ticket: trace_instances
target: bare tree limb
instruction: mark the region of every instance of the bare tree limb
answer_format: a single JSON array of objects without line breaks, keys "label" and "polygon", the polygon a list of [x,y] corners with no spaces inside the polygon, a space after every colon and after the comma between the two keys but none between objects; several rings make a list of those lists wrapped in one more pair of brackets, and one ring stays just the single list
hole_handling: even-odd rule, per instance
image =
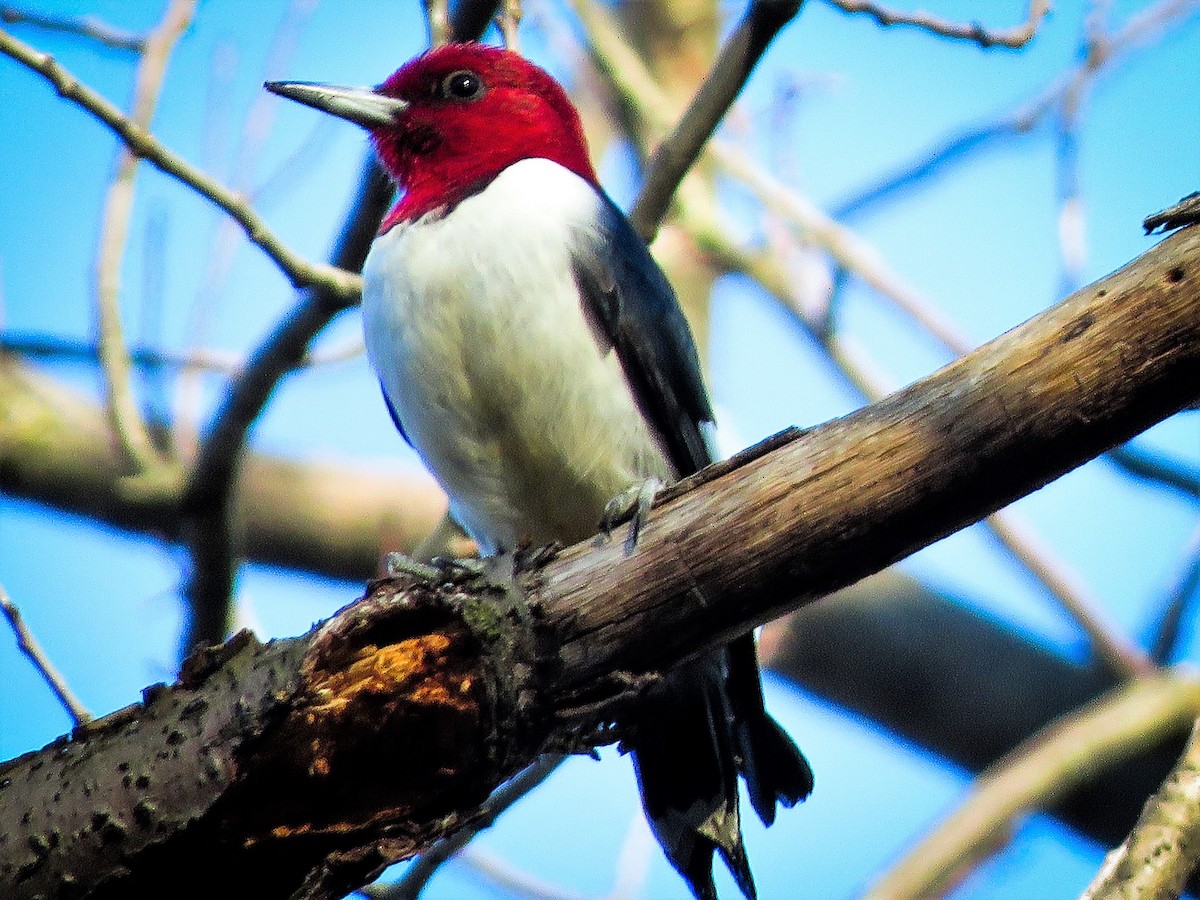
[{"label": "bare tree limb", "polygon": [[1133,677],[1151,672],[1156,667],[1151,659],[1127,637],[1086,587],[1078,573],[1044,546],[1030,527],[1010,510],[990,515],[986,521],[988,529],[1003,549],[1045,585],[1064,611],[1077,623],[1087,636],[1097,657],[1112,672],[1121,677]]},{"label": "bare tree limb", "polygon": [[1025,23],[1006,29],[989,29],[977,22],[957,23],[920,11],[910,13],[897,11],[867,0],[828,0],[832,5],[848,13],[863,13],[873,18],[882,26],[887,27],[899,25],[916,27],[940,36],[977,43],[983,48],[1000,47],[1018,50],[1031,41],[1050,8],[1050,0],[1030,0]]},{"label": "bare tree limb", "polygon": [[1167,232],[1182,227],[1200,222],[1200,190],[1188,195],[1175,204],[1146,218],[1143,224],[1146,233]]},{"label": "bare tree limb", "polygon": [[449,0],[425,0],[424,4],[429,35],[429,43],[431,47],[437,47],[449,42],[452,36],[452,28],[449,17]]},{"label": "bare tree limb", "polygon": [[523,16],[521,0],[502,0],[495,21],[506,48],[515,52],[520,52],[519,39],[519,26]]},{"label": "bare tree limb", "polygon": [[709,74],[675,128],[657,147],[647,167],[645,180],[628,218],[646,241],[652,240],[684,175],[692,168],[706,143],[747,81],[754,67],[773,39],[799,12],[803,0],[752,0],[746,13],[723,46]]},{"label": "bare tree limb", "polygon": [[[106,878],[105,890],[129,898],[155,895],[183,858],[209,861],[178,886],[186,897],[232,889],[263,896],[332,897],[358,886],[390,862],[416,852],[463,823],[501,780],[557,741],[605,742],[617,736],[604,725],[634,685],[697,653],[883,567],[1054,478],[1194,400],[1200,371],[1200,234],[1183,231],[1114,274],[933,375],[876,404],[806,433],[789,432],[665,490],[634,554],[620,542],[584,542],[542,560],[519,581],[531,598],[524,631],[507,620],[490,586],[439,578],[435,584],[400,577],[374,582],[367,596],[306,636],[261,647],[246,636],[192,659],[176,687],[148,690],[145,702],[1,768],[0,831],[17,837],[0,850],[0,889],[19,899],[49,888],[59,876]],[[1155,733],[1200,705],[1197,682],[1164,673],[1129,687],[1128,718],[1107,722],[1093,750],[1123,753],[1132,732]],[[375,774],[385,763],[394,776],[381,783]]]},{"label": "bare tree limb", "polygon": [[52,84],[60,95],[89,112],[118,136],[136,156],[145,159],[161,171],[187,185],[225,211],[241,225],[250,241],[261,249],[273,260],[296,287],[320,286],[346,303],[356,302],[360,292],[360,280],[358,276],[329,265],[308,263],[282,243],[244,199],[168,150],[147,131],[133,123],[117,108],[79,81],[50,56],[23,43],[4,30],[0,30],[0,52],[39,74]]},{"label": "bare tree limb", "polygon": [[1182,553],[1183,566],[1174,583],[1167,592],[1153,635],[1150,654],[1156,664],[1164,665],[1170,662],[1178,651],[1185,623],[1192,620],[1191,612],[1200,596],[1200,526],[1193,531]]},{"label": "bare tree limb", "polygon": [[1190,875],[1200,859],[1200,723],[1194,727],[1184,753],[1161,788],[1147,803],[1142,816],[1125,842],[1108,854],[1101,870],[1079,900],[1101,900],[1105,898],[1163,898],[1180,896]]},{"label": "bare tree limb", "polygon": [[18,648],[30,661],[77,726],[85,725],[94,718],[70,688],[65,679],[49,659],[25,623],[18,608],[12,602],[4,589],[0,585],[0,610],[6,618],[16,637]]},{"label": "bare tree limb", "polygon": [[566,758],[560,754],[544,754],[513,778],[503,784],[480,806],[478,816],[457,831],[438,841],[415,862],[400,880],[390,884],[378,884],[362,891],[372,900],[416,900],[443,864],[451,859],[482,831],[492,826],[497,818],[549,777]]},{"label": "bare tree limb", "polygon": [[1078,65],[1064,71],[1033,99],[991,121],[963,131],[872,185],[838,204],[829,213],[836,220],[846,220],[869,212],[920,184],[928,184],[930,175],[944,173],[954,164],[961,163],[978,151],[1008,137],[1032,133],[1044,120],[1086,84],[1108,73],[1135,50],[1153,41],[1168,28],[1195,13],[1200,6],[1196,0],[1162,0],[1129,17],[1122,27],[1094,46],[1092,51]]},{"label": "bare tree limb", "polygon": [[1106,458],[1124,472],[1131,476],[1145,480],[1174,491],[1193,500],[1200,499],[1200,474],[1190,468],[1181,462],[1156,453],[1130,446],[1126,446],[1110,451]]},{"label": "bare tree limb", "polygon": [[146,40],[144,36],[116,28],[93,16],[52,16],[24,10],[12,5],[0,5],[0,21],[10,24],[27,25],[51,31],[80,36],[111,48],[139,52],[143,51]]},{"label": "bare tree limb", "polygon": [[1200,682],[1177,671],[1136,680],[1039,733],[977,779],[965,801],[897,865],[872,886],[865,896],[871,900],[902,900],[933,896],[945,892],[969,867],[993,853],[1004,842],[1018,818],[1044,806],[1095,773],[1130,756],[1161,737],[1184,728],[1200,714]]},{"label": "bare tree limb", "polygon": [[[139,158],[128,146],[118,150],[116,169],[106,195],[99,228],[95,265],[95,299],[94,314],[102,372],[113,431],[137,475],[147,475],[166,462],[153,443],[132,388],[129,356],[122,327],[120,274],[127,240]],[[161,20],[147,35],[138,62],[132,106],[128,119],[131,126],[149,132],[171,53],[178,39],[190,27],[197,0],[172,0]]]},{"label": "bare tree limb", "polygon": [[493,24],[501,0],[456,0],[451,7],[451,40],[468,41],[481,39],[488,27]]},{"label": "bare tree limb", "polygon": [[[250,451],[239,470],[233,517],[244,525],[244,552],[252,559],[272,565],[301,569],[328,577],[362,581],[377,574],[380,555],[391,550],[411,551],[434,527],[446,508],[446,497],[427,474],[414,466],[381,465],[361,460],[283,458]],[[124,459],[111,441],[103,409],[92,399],[7,355],[0,355],[0,491],[10,497],[24,498],[114,527],[178,543],[183,535],[182,483],[172,492],[143,492],[126,478]]]},{"label": "bare tree limb", "polygon": [[[901,307],[949,349],[960,355],[971,349],[965,338],[895,273],[862,240],[791,191],[736,150],[716,140],[706,148],[734,175],[752,187],[766,206],[798,224],[805,238],[813,237],[837,259]],[[989,518],[988,524],[1004,549],[1043,583],[1090,637],[1102,658],[1117,672],[1131,674],[1147,671],[1151,664],[1108,620],[1077,577],[1070,576],[1064,565],[1038,546],[1033,534],[1003,513]],[[593,53],[601,69],[622,96],[653,126],[661,127],[669,117],[669,101],[639,61],[620,38],[615,25],[600,6],[579,0],[574,5],[590,36]],[[870,399],[883,394],[879,380],[871,376],[868,365],[844,339],[808,320],[803,310],[791,306],[806,327],[827,349],[856,386]],[[749,266],[724,237],[710,202],[705,200],[700,218],[706,220],[707,234],[696,236],[702,245],[721,241],[720,255],[732,261],[731,266],[761,278],[761,255]],[[689,193],[683,220],[686,225],[696,225],[697,204]],[[782,279],[763,285],[781,297],[791,296]]]},{"label": "bare tree limb", "polygon": [[[179,351],[170,349],[136,345],[128,348],[129,359],[133,367],[152,371],[166,369],[204,372],[236,377],[245,368],[245,359],[235,353],[212,348],[200,348]],[[50,334],[0,331],[0,351],[33,359],[98,364],[99,352],[95,344]],[[361,340],[351,340],[338,345],[306,353],[293,370],[339,364],[359,357],[365,352]]]}]

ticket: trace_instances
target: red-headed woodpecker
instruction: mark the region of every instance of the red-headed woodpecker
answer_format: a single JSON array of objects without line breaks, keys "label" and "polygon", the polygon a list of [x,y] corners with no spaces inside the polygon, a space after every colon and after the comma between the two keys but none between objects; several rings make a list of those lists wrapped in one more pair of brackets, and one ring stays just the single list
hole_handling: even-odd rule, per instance
[{"label": "red-headed woodpecker", "polygon": [[[672,481],[713,461],[703,432],[713,418],[691,336],[671,287],[644,244],[596,181],[577,112],[554,79],[513,52],[477,44],[450,44],[411,60],[373,91],[292,82],[270,83],[268,89],[368,128],[378,156],[403,193],[383,223],[365,264],[362,312],[367,350],[395,421],[450,496],[451,512],[486,555],[510,552],[520,544],[573,543],[595,533],[609,499],[651,479]],[[737,775],[743,775],[756,813],[769,825],[779,803],[789,807],[811,792],[812,772],[794,744],[764,709],[752,637],[746,637],[675,670],[646,692],[625,725],[648,819],[665,853],[699,898],[713,898],[712,854],[718,850],[747,898],[755,893],[739,830]]]}]

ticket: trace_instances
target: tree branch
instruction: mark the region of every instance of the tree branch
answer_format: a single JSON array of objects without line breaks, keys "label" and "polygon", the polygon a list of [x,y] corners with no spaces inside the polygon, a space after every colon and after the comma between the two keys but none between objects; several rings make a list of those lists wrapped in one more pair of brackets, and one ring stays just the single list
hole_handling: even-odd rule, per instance
[{"label": "tree branch", "polygon": [[922,11],[909,13],[896,11],[867,0],[829,0],[834,6],[848,13],[863,13],[875,19],[883,28],[899,25],[915,27],[945,37],[973,42],[984,48],[999,47],[1018,49],[1026,45],[1033,37],[1050,8],[1050,0],[1030,0],[1025,23],[1021,25],[1006,29],[987,29],[979,22],[958,23],[943,19]]},{"label": "tree branch", "polygon": [[1106,697],[1040,732],[979,778],[962,805],[865,894],[871,900],[913,900],[943,894],[966,869],[990,855],[1005,840],[1017,818],[1042,807],[1101,770],[1186,727],[1200,714],[1200,682],[1178,672],[1143,678],[1118,688]]},{"label": "tree branch", "polygon": [[[1195,400],[1200,373],[1200,229],[1172,236],[1128,266],[926,379],[872,406],[803,434],[791,431],[665,490],[632,556],[621,542],[576,544],[521,577],[531,614],[507,621],[490,587],[439,579],[435,584],[395,578],[372,583],[368,596],[305,636],[260,647],[247,637],[193,658],[175,687],[149,691],[145,702],[1,768],[0,832],[16,836],[0,850],[0,892],[23,898],[51,888],[60,876],[106,878],[103,891],[130,897],[153,895],[182,858],[209,861],[180,887],[189,896],[231,889],[263,896],[331,897],[362,884],[389,862],[411,855],[463,823],[500,781],[546,749],[615,739],[604,726],[630,686],[756,625],[871,573],[1038,487]],[[379,781],[383,766],[396,777]]]},{"label": "tree branch", "polygon": [[1097,877],[1079,900],[1099,900],[1110,897],[1139,898],[1179,897],[1200,856],[1200,722],[1194,726],[1186,750],[1159,791],[1149,799],[1142,816],[1125,842],[1107,855],[1104,865]]},{"label": "tree branch", "polygon": [[26,625],[20,611],[11,601],[3,587],[0,587],[0,611],[7,620],[16,637],[18,649],[26,656],[41,675],[55,696],[74,721],[77,726],[86,724],[94,718],[70,688],[65,679],[45,654],[40,645]]},{"label": "tree branch", "polygon": [[[380,555],[391,550],[412,551],[435,526],[446,509],[446,497],[428,475],[415,467],[344,461],[291,459],[250,452],[239,470],[233,517],[245,526],[243,551],[256,561],[304,570],[330,577],[362,581],[377,573]],[[103,409],[93,400],[6,355],[0,357],[0,492],[56,507],[69,514],[170,541],[182,539],[181,483],[162,491],[145,491],[140,483],[126,479],[125,460],[111,441]]]},{"label": "tree branch", "polygon": [[348,304],[356,302],[360,292],[360,277],[329,265],[308,263],[280,241],[245,200],[214,179],[195,168],[163,146],[151,134],[128,119],[119,109],[76,79],[51,56],[26,45],[4,30],[0,30],[0,52],[41,75],[55,87],[59,95],[89,112],[118,136],[136,156],[145,159],[161,171],[187,185],[225,211],[241,225],[250,241],[261,249],[273,260],[296,287],[320,286]]},{"label": "tree branch", "polygon": [[1008,137],[1033,133],[1048,115],[1059,109],[1086,86],[1111,70],[1135,49],[1151,41],[1168,27],[1195,13],[1197,0],[1162,0],[1128,18],[1120,29],[1106,36],[1079,64],[1060,73],[1034,98],[994,120],[963,131],[872,185],[836,205],[829,213],[834,219],[845,220],[870,212],[883,203],[896,199],[917,185],[930,183],[930,176],[948,171],[952,165],[962,162],[980,150]]},{"label": "tree branch", "polygon": [[27,25],[50,31],[76,35],[87,38],[107,47],[138,52],[142,52],[146,40],[144,36],[116,28],[93,16],[51,16],[23,10],[15,6],[6,4],[0,7],[0,19],[8,24]]},{"label": "tree branch", "polygon": [[628,218],[647,243],[652,240],[684,175],[692,168],[706,143],[747,81],[754,67],[773,39],[799,12],[803,0],[752,0],[746,13],[723,46],[709,74],[675,128],[656,148],[647,166],[645,181]]},{"label": "tree branch", "polygon": [[[99,228],[95,265],[95,294],[94,315],[103,379],[113,431],[137,475],[149,475],[167,463],[153,443],[134,394],[130,378],[131,365],[121,320],[121,295],[120,276],[134,199],[135,182],[139,158],[128,146],[118,150],[116,170],[107,190]],[[172,0],[161,20],[147,35],[137,66],[134,95],[129,120],[132,126],[149,131],[172,50],[192,21],[197,0]]]}]

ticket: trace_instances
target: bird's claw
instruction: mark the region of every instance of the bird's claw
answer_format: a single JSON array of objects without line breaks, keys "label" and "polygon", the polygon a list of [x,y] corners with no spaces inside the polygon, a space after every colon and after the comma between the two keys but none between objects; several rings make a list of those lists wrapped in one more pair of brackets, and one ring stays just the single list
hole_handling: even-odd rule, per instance
[{"label": "bird's claw", "polygon": [[517,557],[514,552],[507,551],[475,561],[479,563],[477,578],[493,589],[497,595],[490,601],[498,611],[524,625],[532,625],[532,617],[527,597],[516,581]]},{"label": "bird's claw", "polygon": [[481,582],[491,590],[489,600],[501,614],[510,615],[523,624],[530,624],[531,616],[527,598],[517,583],[516,575],[517,561],[515,553],[507,552],[488,557],[462,559],[442,557],[435,557],[427,564],[400,553],[395,552],[386,554],[385,561],[388,576],[408,575],[433,583],[456,583]]},{"label": "bird's claw", "polygon": [[605,507],[600,523],[600,528],[606,538],[611,538],[613,530],[620,525],[629,522],[629,529],[625,543],[625,552],[630,555],[636,548],[641,530],[648,520],[650,511],[656,496],[665,486],[661,480],[651,477],[632,485],[608,501]]},{"label": "bird's claw", "polygon": [[438,568],[420,561],[400,552],[390,552],[385,555],[384,562],[386,574],[390,576],[408,575],[426,581],[436,581],[441,574]]}]

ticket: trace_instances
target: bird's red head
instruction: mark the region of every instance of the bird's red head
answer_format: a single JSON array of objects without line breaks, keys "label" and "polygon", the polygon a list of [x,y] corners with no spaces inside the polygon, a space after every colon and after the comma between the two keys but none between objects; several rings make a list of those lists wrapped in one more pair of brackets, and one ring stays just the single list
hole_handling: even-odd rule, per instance
[{"label": "bird's red head", "polygon": [[435,48],[405,64],[371,93],[296,83],[270,84],[269,89],[367,126],[382,163],[403,190],[403,197],[384,222],[383,229],[461,200],[515,162],[528,158],[546,158],[596,184],[579,116],[562,88],[549,74],[511,51],[482,44],[458,43]]}]

